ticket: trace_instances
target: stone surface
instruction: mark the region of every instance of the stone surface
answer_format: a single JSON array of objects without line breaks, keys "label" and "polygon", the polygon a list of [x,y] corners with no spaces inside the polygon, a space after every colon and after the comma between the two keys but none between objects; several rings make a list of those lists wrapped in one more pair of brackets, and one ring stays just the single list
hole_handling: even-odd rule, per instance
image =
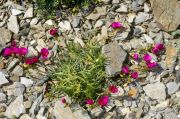
[{"label": "stone surface", "polygon": [[96,20],[101,16],[107,15],[106,14],[106,6],[102,6],[104,7],[96,7],[94,11],[98,11],[96,13],[92,13],[86,17],[87,19]]},{"label": "stone surface", "polygon": [[62,119],[60,118],[65,119],[76,119],[76,118],[73,114],[70,108],[69,107],[65,107],[65,106],[61,101],[57,101],[55,104],[54,108],[53,109],[53,117],[54,115],[56,119]]},{"label": "stone surface", "polygon": [[6,98],[6,94],[2,93],[0,93],[0,103],[6,103],[7,99]]},{"label": "stone surface", "polygon": [[25,77],[21,77],[20,80],[21,84],[23,84],[27,87],[31,87],[32,86],[34,82],[30,79]]},{"label": "stone surface", "polygon": [[28,8],[24,15],[23,19],[30,18],[34,17],[33,16],[33,8],[31,7],[29,8]]},{"label": "stone surface", "polygon": [[17,65],[12,72],[12,74],[16,75],[17,76],[22,76],[23,74],[23,68],[21,66]]},{"label": "stone surface", "polygon": [[71,25],[69,21],[62,21],[60,22],[59,23],[59,27],[65,30],[71,30]]},{"label": "stone surface", "polygon": [[18,34],[19,30],[19,23],[18,25],[17,17],[13,15],[12,14],[8,20],[10,22],[7,23],[8,29],[16,34]]},{"label": "stone surface", "polygon": [[71,23],[73,27],[78,27],[80,23],[81,19],[80,17],[76,17],[76,19],[75,17]]},{"label": "stone surface", "polygon": [[179,87],[179,85],[175,82],[170,82],[166,84],[167,89],[167,93],[170,95],[171,95],[177,91],[178,91]]},{"label": "stone surface", "polygon": [[13,59],[13,61],[11,61],[7,68],[8,72],[9,71],[15,67],[19,61],[19,59],[15,59],[17,58]]},{"label": "stone surface", "polygon": [[12,15],[16,16],[22,14],[22,11],[21,11],[17,9],[11,9]]},{"label": "stone surface", "polygon": [[0,83],[0,87],[5,84],[8,84],[9,82],[6,77],[6,75],[2,72],[0,70],[0,78],[1,76]]},{"label": "stone surface", "polygon": [[151,19],[151,15],[147,13],[141,12],[139,13],[138,14],[135,19],[135,24],[139,24],[148,20]]},{"label": "stone surface", "polygon": [[116,9],[116,12],[123,13],[127,13],[128,11],[128,6],[123,4],[122,5],[121,3],[120,8]]},{"label": "stone surface", "polygon": [[166,99],[166,95],[165,86],[163,83],[159,82],[152,84],[147,84],[147,85],[143,87],[144,92],[145,90],[146,95],[153,99],[161,100],[165,100]]},{"label": "stone surface", "polygon": [[19,118],[22,119],[32,119],[28,114],[24,114]]},{"label": "stone surface", "polygon": [[176,30],[176,29],[180,24],[180,13],[179,15],[180,11],[180,3],[176,0],[150,0],[151,5],[153,10],[154,18],[155,19],[157,23],[159,23],[160,28],[161,28],[166,31],[171,31]]},{"label": "stone surface", "polygon": [[112,42],[108,44],[103,46],[102,51],[102,52],[108,60],[106,68],[107,73],[110,75],[114,75],[120,71],[122,67],[124,61],[125,61],[127,54],[121,47],[122,46],[119,46],[117,42]]},{"label": "stone surface", "polygon": [[[6,29],[2,28],[0,28],[0,48],[3,47],[7,46],[6,45],[6,43],[10,42],[11,40],[12,35],[10,31]],[[1,52],[1,48],[0,50]]]},{"label": "stone surface", "polygon": [[9,106],[8,106],[6,111],[5,114],[8,118],[13,118],[14,114],[17,118],[18,117],[22,114],[26,112],[25,108],[23,104],[23,95],[18,96]]}]

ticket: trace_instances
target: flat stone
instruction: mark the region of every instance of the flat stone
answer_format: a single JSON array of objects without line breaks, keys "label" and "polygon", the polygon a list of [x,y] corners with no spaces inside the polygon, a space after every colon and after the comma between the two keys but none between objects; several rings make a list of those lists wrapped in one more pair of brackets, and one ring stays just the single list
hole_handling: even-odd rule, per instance
[{"label": "flat stone", "polygon": [[154,44],[154,42],[151,37],[145,34],[143,34],[143,36],[147,43],[152,44]]},{"label": "flat stone", "polygon": [[80,23],[81,19],[80,17],[75,17],[71,23],[74,28],[78,27]]},{"label": "flat stone", "polygon": [[46,21],[45,24],[52,26],[53,25],[53,21],[50,19]]},{"label": "flat stone", "polygon": [[22,14],[22,11],[21,11],[17,9],[11,9],[12,15],[16,16]]},{"label": "flat stone", "polygon": [[28,8],[24,15],[23,19],[30,18],[34,17],[33,16],[33,7],[29,7],[31,8]]},{"label": "flat stone", "polygon": [[180,5],[178,1],[179,0],[150,0],[151,5],[153,10],[154,18],[159,25],[160,28],[166,31],[173,31],[177,29],[177,28],[180,24],[180,13],[179,15],[180,11]]},{"label": "flat stone", "polygon": [[34,102],[32,105],[32,106],[29,111],[30,113],[33,117],[37,114],[39,109],[40,109],[40,104],[43,99],[43,95],[41,94]]},{"label": "flat stone", "polygon": [[152,16],[150,14],[142,12],[139,12],[135,19],[135,24],[139,24],[148,20],[152,18]]},{"label": "flat stone", "polygon": [[26,112],[25,108],[23,104],[23,95],[18,96],[9,106],[8,106],[6,110],[5,115],[6,116],[9,118],[13,118],[13,116],[19,117],[20,115]]},{"label": "flat stone", "polygon": [[167,89],[167,93],[170,95],[171,95],[177,91],[178,91],[179,87],[179,85],[175,82],[170,82],[166,84]]},{"label": "flat stone", "polygon": [[102,51],[102,52],[107,58],[108,61],[106,66],[106,70],[109,75],[114,75],[118,73],[119,73],[119,72],[121,69],[124,61],[125,61],[127,54],[119,44],[118,46],[118,43],[114,41],[115,42],[112,42],[103,46]]},{"label": "flat stone", "polygon": [[13,69],[12,74],[13,74],[17,76],[22,76],[23,74],[23,68],[20,66],[18,65]]},{"label": "flat stone", "polygon": [[24,114],[19,118],[22,119],[32,119],[28,114]]},{"label": "flat stone", "polygon": [[[0,28],[0,47],[4,47],[7,45],[5,44],[11,41],[11,39],[12,35],[10,31],[8,29]],[[1,51],[1,50],[0,49],[0,51]]]},{"label": "flat stone", "polygon": [[2,93],[0,93],[0,103],[6,103],[7,99],[6,98],[6,94]]},{"label": "flat stone", "polygon": [[152,84],[147,84],[147,85],[143,87],[143,91],[144,90],[146,95],[153,99],[161,100],[165,100],[166,99],[166,95],[165,86],[163,83],[159,82]]},{"label": "flat stone", "polygon": [[37,44],[36,49],[40,52],[42,48],[47,48],[47,46],[44,40],[45,39],[38,39],[37,42],[38,46]]},{"label": "flat stone", "polygon": [[0,78],[1,76],[0,83],[0,87],[3,85],[10,83],[9,82],[6,77],[6,75],[2,72],[0,72]]},{"label": "flat stone", "polygon": [[63,29],[66,30],[71,30],[71,25],[69,21],[61,21],[58,26]]},{"label": "flat stone", "polygon": [[53,116],[57,119],[76,119],[76,118],[73,114],[70,108],[69,107],[65,107],[65,106],[61,101],[57,101],[55,104],[55,105],[53,109]]},{"label": "flat stone", "polygon": [[129,13],[127,16],[127,21],[130,23],[132,23],[134,20],[136,16],[136,14],[134,13]]},{"label": "flat stone", "polygon": [[14,58],[13,61],[11,61],[7,68],[8,72],[9,71],[15,67],[19,61],[18,59]]},{"label": "flat stone", "polygon": [[175,114],[177,113],[171,112],[169,113],[165,113],[164,118],[162,119],[178,119],[178,115]]},{"label": "flat stone", "polygon": [[122,5],[121,3],[120,8],[116,9],[116,12],[123,13],[127,13],[128,11],[128,6],[123,4]]},{"label": "flat stone", "polygon": [[96,20],[99,18],[101,17],[99,16],[103,16],[106,15],[106,6],[101,6],[103,7],[96,7],[94,11],[98,11],[96,13],[92,13],[86,17],[87,19]]},{"label": "flat stone", "polygon": [[7,23],[8,29],[16,34],[18,34],[19,30],[19,23],[18,25],[17,17],[13,15],[12,14],[8,20],[10,22]]},{"label": "flat stone", "polygon": [[102,20],[98,20],[95,25],[94,28],[98,28],[102,26],[104,23]]},{"label": "flat stone", "polygon": [[27,57],[29,57],[38,56],[38,52],[31,46],[29,48],[28,46],[28,50]]},{"label": "flat stone", "polygon": [[167,44],[169,45],[166,45],[166,57],[165,62],[167,67],[172,71],[173,71],[175,66],[176,62],[175,63],[177,56],[177,51],[175,47],[171,44]]},{"label": "flat stone", "polygon": [[25,77],[21,77],[20,80],[21,84],[23,84],[27,87],[31,87],[32,86],[34,82],[30,79]]}]

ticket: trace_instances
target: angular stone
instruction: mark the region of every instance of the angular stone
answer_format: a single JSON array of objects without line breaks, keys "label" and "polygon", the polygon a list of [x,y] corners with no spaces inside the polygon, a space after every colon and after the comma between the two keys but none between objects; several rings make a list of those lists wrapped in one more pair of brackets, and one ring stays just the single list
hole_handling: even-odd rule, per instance
[{"label": "angular stone", "polygon": [[178,115],[177,117],[176,113],[172,112],[168,113],[165,113],[164,118],[162,119],[178,119]]},{"label": "angular stone", "polygon": [[176,82],[170,82],[166,84],[167,89],[167,93],[170,95],[176,92],[177,90],[178,92],[179,86]]},{"label": "angular stone", "polygon": [[22,119],[32,119],[28,114],[24,114],[19,118]]},{"label": "angular stone", "polygon": [[12,72],[12,74],[16,75],[17,76],[22,76],[23,74],[23,68],[22,67],[18,65],[19,66],[16,66]]},{"label": "angular stone", "polygon": [[111,42],[111,43],[104,45],[102,49],[102,53],[104,54],[107,59],[107,61],[108,61],[106,66],[106,70],[109,75],[114,75],[120,71],[122,67],[124,61],[125,61],[127,54],[123,49],[122,47],[121,49],[121,45],[120,47],[117,42]]},{"label": "angular stone", "polygon": [[8,21],[9,21],[7,24],[9,30],[15,33],[16,34],[18,34],[19,30],[19,25],[17,19],[17,17],[13,15],[11,15]]},{"label": "angular stone", "polygon": [[5,111],[5,116],[7,116],[9,118],[13,118],[14,116],[18,117],[22,114],[26,112],[25,108],[23,104],[23,95],[21,95],[17,97],[7,108],[6,113]]},{"label": "angular stone", "polygon": [[6,103],[7,99],[6,100],[6,95],[4,93],[0,93],[0,103]]},{"label": "angular stone", "polygon": [[33,16],[33,7],[32,7],[28,8],[28,9],[25,13],[23,19],[30,18],[34,17]]},{"label": "angular stone", "polygon": [[63,29],[66,30],[71,30],[71,25],[69,21],[64,21],[60,22],[58,26]]},{"label": "angular stone", "polygon": [[22,14],[22,11],[21,11],[17,9],[11,9],[12,15],[16,16]]},{"label": "angular stone", "polygon": [[178,0],[150,0],[151,5],[153,9],[154,18],[159,25],[160,28],[166,31],[171,31],[176,30],[176,29],[180,24],[180,13],[179,15],[180,11],[180,4]]},{"label": "angular stone", "polygon": [[31,87],[32,86],[34,82],[30,79],[25,77],[21,77],[20,80],[21,84],[23,84],[27,87]]},{"label": "angular stone", "polygon": [[15,58],[15,59],[12,60],[14,61],[11,61],[7,68],[8,72],[9,71],[14,68],[17,64],[19,60]]},{"label": "angular stone", "polygon": [[[2,28],[0,28],[0,47],[4,47],[7,45],[5,44],[11,41],[11,39],[12,35],[10,31],[6,29]],[[1,50],[0,49],[0,51],[1,51]]]},{"label": "angular stone", "polygon": [[135,19],[135,24],[139,24],[148,20],[152,18],[152,16],[150,14],[142,12],[139,12]]},{"label": "angular stone", "polygon": [[128,11],[128,6],[123,4],[121,4],[120,8],[117,9],[116,12],[123,13],[127,13]]},{"label": "angular stone", "polygon": [[152,84],[147,84],[147,85],[143,87],[144,92],[145,90],[146,95],[153,99],[161,100],[165,100],[166,99],[166,95],[165,86],[163,83],[159,82]]},{"label": "angular stone", "polygon": [[102,20],[98,20],[95,25],[94,28],[96,28],[100,27],[104,24]]},{"label": "angular stone", "polygon": [[1,76],[0,83],[0,87],[3,85],[8,84],[10,82],[6,79],[6,75],[2,72],[0,72],[0,78]]},{"label": "angular stone", "polygon": [[55,104],[53,111],[53,116],[57,119],[76,119],[76,118],[73,114],[70,108],[69,107],[65,107],[65,106],[61,101],[57,101]]},{"label": "angular stone", "polygon": [[107,15],[106,14],[106,6],[102,6],[104,7],[97,7],[96,6],[95,11],[98,11],[96,13],[92,13],[86,17],[87,19],[96,20],[101,16]]},{"label": "angular stone", "polygon": [[73,19],[72,23],[71,23],[73,27],[78,27],[80,23],[81,19],[80,17],[77,17]]}]

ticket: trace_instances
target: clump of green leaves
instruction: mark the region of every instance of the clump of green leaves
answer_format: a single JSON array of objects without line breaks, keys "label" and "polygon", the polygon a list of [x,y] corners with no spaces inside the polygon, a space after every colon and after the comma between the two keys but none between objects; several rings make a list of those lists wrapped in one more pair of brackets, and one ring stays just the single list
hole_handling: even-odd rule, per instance
[{"label": "clump of green leaves", "polygon": [[35,4],[37,5],[37,10],[36,10],[39,15],[43,17],[51,18],[55,16],[56,16],[56,14],[58,10],[62,10],[64,5],[65,7],[66,5],[65,9],[66,7],[66,11],[69,7],[72,12],[77,11],[83,7],[88,7],[95,3],[97,3],[100,1],[98,0],[37,0]]},{"label": "clump of green leaves", "polygon": [[105,69],[105,59],[103,55],[102,53],[101,55],[101,46],[96,43],[87,43],[85,47],[81,47],[77,44],[71,43],[67,45],[67,53],[63,53],[63,57],[59,57],[57,67],[52,73],[51,77],[53,81],[54,80],[58,82],[57,83],[52,85],[51,88],[51,93],[56,96],[59,95],[59,96],[63,93],[65,93],[69,95],[74,101],[79,103],[82,104],[85,100],[91,98],[89,99],[97,100],[97,99],[103,92],[106,86],[106,82],[105,80],[106,76]]}]

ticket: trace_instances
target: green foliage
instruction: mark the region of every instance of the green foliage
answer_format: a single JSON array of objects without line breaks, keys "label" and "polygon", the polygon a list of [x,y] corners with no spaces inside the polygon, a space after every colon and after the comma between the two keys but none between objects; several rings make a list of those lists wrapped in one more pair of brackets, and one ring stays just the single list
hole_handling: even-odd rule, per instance
[{"label": "green foliage", "polygon": [[86,99],[90,98],[95,100],[99,97],[98,96],[102,94],[103,90],[106,86],[105,77],[106,77],[105,68],[105,59],[103,55],[101,53],[101,48],[102,47],[97,44],[93,43],[89,43],[84,47],[83,48],[76,44],[70,43],[67,47],[67,53],[63,53],[63,57],[59,58],[58,61],[57,68],[53,71],[51,73],[51,78],[56,81],[58,81],[59,82],[51,86],[51,94],[55,95],[55,96],[59,95],[59,96],[64,92],[70,96],[74,101],[82,104]]},{"label": "green foliage", "polygon": [[63,9],[62,8],[63,4],[64,5],[69,8],[71,8],[72,12],[73,12],[74,9],[78,9],[84,7],[82,6],[88,7],[93,1],[93,3],[97,3],[100,1],[98,0],[37,0],[36,2],[37,8],[38,6],[37,13],[40,15],[44,17],[50,18],[55,16],[57,10]]}]

